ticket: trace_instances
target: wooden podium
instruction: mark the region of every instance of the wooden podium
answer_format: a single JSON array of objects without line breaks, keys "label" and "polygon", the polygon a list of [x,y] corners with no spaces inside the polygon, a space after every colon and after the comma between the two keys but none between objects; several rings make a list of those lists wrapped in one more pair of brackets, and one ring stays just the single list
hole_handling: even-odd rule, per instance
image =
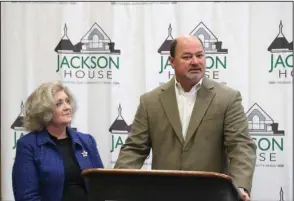
[{"label": "wooden podium", "polygon": [[186,171],[160,170],[144,170],[122,169],[97,169],[86,169],[82,173],[84,177],[89,183],[89,197],[88,201],[241,201],[241,194],[233,179],[227,175],[208,172]]}]

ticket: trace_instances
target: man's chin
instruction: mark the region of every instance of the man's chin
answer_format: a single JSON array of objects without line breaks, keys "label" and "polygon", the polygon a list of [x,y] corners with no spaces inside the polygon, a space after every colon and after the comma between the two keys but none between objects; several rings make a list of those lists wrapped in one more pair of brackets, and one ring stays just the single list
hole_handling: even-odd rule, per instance
[{"label": "man's chin", "polygon": [[197,83],[203,78],[204,74],[205,73],[200,72],[202,73],[196,73],[190,74],[187,78],[192,81],[192,82]]}]

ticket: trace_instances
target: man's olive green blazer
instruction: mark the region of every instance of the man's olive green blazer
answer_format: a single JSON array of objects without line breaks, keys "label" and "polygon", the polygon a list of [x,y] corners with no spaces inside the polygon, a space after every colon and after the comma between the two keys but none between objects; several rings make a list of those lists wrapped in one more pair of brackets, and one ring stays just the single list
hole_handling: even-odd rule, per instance
[{"label": "man's olive green blazer", "polygon": [[256,160],[256,145],[250,137],[248,131],[248,122],[242,104],[242,100],[240,92],[232,89],[222,84],[216,82],[204,76],[201,87],[197,93],[197,96],[190,122],[185,139],[183,138],[175,91],[175,78],[173,78],[165,84],[151,91],[144,94],[140,97],[140,103],[135,116],[131,131],[125,143],[121,148],[117,161],[114,168],[139,169],[141,168],[146,158],[152,149],[152,169],[169,170],[186,170],[215,172],[227,174],[233,177],[238,185],[251,192],[252,182]]}]

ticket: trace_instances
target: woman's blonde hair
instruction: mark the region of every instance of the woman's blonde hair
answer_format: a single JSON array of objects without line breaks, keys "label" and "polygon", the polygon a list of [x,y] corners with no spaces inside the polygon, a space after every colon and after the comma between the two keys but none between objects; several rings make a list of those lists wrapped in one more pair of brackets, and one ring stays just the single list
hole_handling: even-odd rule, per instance
[{"label": "woman's blonde hair", "polygon": [[73,117],[77,109],[76,102],[70,90],[59,81],[50,81],[52,82],[47,82],[40,85],[28,98],[25,103],[24,110],[24,127],[26,131],[40,131],[51,122],[55,109],[55,105],[53,97],[56,93],[60,91],[64,91],[67,95],[71,106],[71,113]]}]

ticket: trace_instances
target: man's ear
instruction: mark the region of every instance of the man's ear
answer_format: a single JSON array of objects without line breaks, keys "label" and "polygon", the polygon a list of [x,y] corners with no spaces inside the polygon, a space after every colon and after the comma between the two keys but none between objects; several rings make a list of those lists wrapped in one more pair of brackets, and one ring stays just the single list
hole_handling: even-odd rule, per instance
[{"label": "man's ear", "polygon": [[172,67],[173,69],[174,67],[174,58],[171,56],[168,57],[170,63]]}]

